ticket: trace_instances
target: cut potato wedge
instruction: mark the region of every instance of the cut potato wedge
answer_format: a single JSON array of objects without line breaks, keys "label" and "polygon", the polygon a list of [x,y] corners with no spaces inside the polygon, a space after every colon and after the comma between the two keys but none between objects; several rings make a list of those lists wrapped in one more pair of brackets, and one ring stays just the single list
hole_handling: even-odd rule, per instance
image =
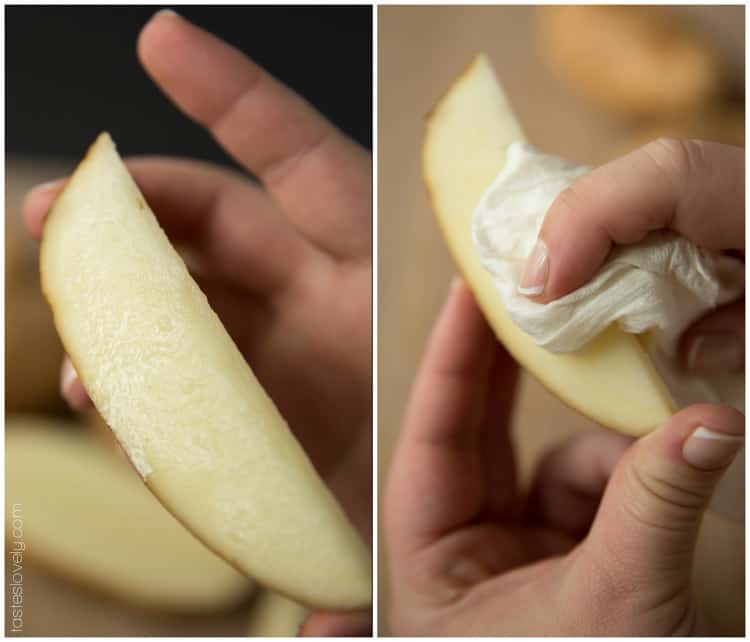
[{"label": "cut potato wedge", "polygon": [[6,525],[9,551],[14,552],[22,541],[24,555],[57,573],[97,591],[139,606],[159,611],[187,613],[209,613],[233,608],[248,597],[253,589],[253,583],[204,546],[170,515],[146,489],[129,466],[74,426],[44,417],[19,416],[9,418],[6,424]]},{"label": "cut potato wedge", "polygon": [[524,135],[487,59],[480,55],[458,79],[429,115],[423,146],[423,173],[436,217],[448,248],[497,336],[519,362],[565,403],[603,425],[631,435],[642,435],[665,422],[675,410],[675,405],[663,381],[655,369],[647,352],[638,338],[611,327],[583,349],[572,354],[554,354],[539,347],[507,315],[489,274],[482,265],[471,235],[472,212],[484,191],[492,182],[505,163],[505,151],[511,143],[524,140]]},{"label": "cut potato wedge", "polygon": [[309,614],[309,610],[299,604],[271,591],[261,591],[259,595],[253,600],[247,636],[252,637],[298,637],[300,628]]},{"label": "cut potato wedge", "polygon": [[183,524],[218,554],[260,583],[311,607],[346,610],[365,607],[371,600],[369,552],[261,386],[157,222],[118,155],[108,134],[101,134],[55,202],[45,223],[41,248],[42,288],[53,310],[56,327],[90,397],[150,489]]}]

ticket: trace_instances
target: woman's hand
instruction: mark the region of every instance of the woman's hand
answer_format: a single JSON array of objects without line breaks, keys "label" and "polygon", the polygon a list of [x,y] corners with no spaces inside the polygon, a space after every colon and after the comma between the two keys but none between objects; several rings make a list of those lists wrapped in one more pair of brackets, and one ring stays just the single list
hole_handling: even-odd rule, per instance
[{"label": "woman's hand", "polygon": [[[531,299],[544,303],[560,298],[586,283],[600,268],[614,244],[637,243],[653,230],[670,229],[704,248],[733,252],[744,257],[745,231],[744,150],[731,146],[695,140],[659,139],[623,157],[597,168],[562,192],[548,211],[539,235],[539,242],[521,277],[522,287],[542,287],[541,293]],[[744,369],[744,299],[718,309],[697,322],[682,337],[682,351],[688,368],[701,373]]]},{"label": "woman's hand", "polygon": [[[127,161],[130,170],[171,241],[189,251],[190,266],[213,307],[314,462],[366,539],[371,536],[371,155],[332,126],[306,102],[230,46],[173,13],[162,10],[142,29],[137,52],[145,69],[166,95],[188,116],[203,126],[258,182],[242,174],[197,161],[167,158],[138,158]],[[39,187],[28,195],[24,208],[27,227],[35,238],[41,237],[44,218],[65,180]],[[329,614],[311,618],[305,628],[305,634],[362,633],[369,623],[369,615],[334,617]],[[69,363],[63,367],[63,395],[79,409],[90,402]]]},{"label": "woman's hand", "polygon": [[[744,416],[730,407],[696,404],[674,415],[668,423],[637,442],[607,431],[582,434],[547,456],[539,466],[530,493],[523,497],[517,486],[509,428],[516,366],[498,346],[467,288],[457,284],[434,331],[414,390],[388,487],[385,510],[393,595],[390,618],[395,634],[451,635],[546,636],[716,634],[694,597],[691,575],[698,528],[714,487],[744,442]],[[583,286],[598,270],[615,243],[636,243],[654,229],[672,229],[703,247],[744,254],[744,151],[733,147],[696,141],[660,140],[589,173],[560,195],[548,212],[537,243],[522,274],[520,286],[542,291],[532,299],[544,304]],[[683,353],[690,369],[706,372],[744,368],[744,301],[723,307],[695,323],[682,337]]]},{"label": "woman's hand", "polygon": [[712,629],[695,600],[690,580],[693,552],[701,519],[716,483],[743,443],[744,417],[728,406],[695,405],[675,415],[667,424],[639,441],[604,431],[585,434],[549,455],[541,464],[528,497],[519,493],[509,428],[518,367],[498,345],[465,284],[457,282],[433,332],[412,396],[386,491],[385,522],[391,581],[390,623],[395,636],[551,636],[712,634]]}]

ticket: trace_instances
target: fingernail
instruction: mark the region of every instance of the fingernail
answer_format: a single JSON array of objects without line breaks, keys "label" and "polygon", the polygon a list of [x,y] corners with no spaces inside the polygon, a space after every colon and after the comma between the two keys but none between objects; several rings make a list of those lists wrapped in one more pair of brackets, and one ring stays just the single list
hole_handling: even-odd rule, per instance
[{"label": "fingernail", "polygon": [[57,189],[60,185],[65,179],[55,179],[40,184],[34,187],[30,190],[30,194],[40,193]]},{"label": "fingernail", "polygon": [[177,12],[169,8],[159,10],[154,16],[162,15],[166,15],[174,17],[182,17]]},{"label": "fingernail", "polygon": [[37,204],[36,201],[41,198],[44,204],[44,208],[49,207],[49,194],[57,190],[62,184],[65,179],[56,179],[38,185],[29,190],[26,195],[24,201],[24,209],[35,208]]},{"label": "fingernail", "polygon": [[452,292],[458,288],[461,284],[462,280],[462,278],[460,275],[456,275],[452,277],[449,288],[449,291]]},{"label": "fingernail", "polygon": [[687,359],[687,366],[690,371],[700,373],[733,372],[742,370],[744,363],[742,342],[735,334],[717,334],[700,335],[694,338],[688,350]]},{"label": "fingernail", "polygon": [[75,410],[84,410],[90,408],[92,403],[72,363],[69,359],[65,359],[61,372],[60,388],[63,399],[67,402],[69,406]]},{"label": "fingernail", "polygon": [[546,244],[542,239],[538,239],[532,251],[528,257],[523,268],[517,291],[521,294],[527,296],[537,296],[544,291],[549,272],[548,249]]},{"label": "fingernail", "polygon": [[61,370],[60,391],[63,398],[68,399],[70,395],[71,388],[78,377],[78,375],[72,363],[69,359],[65,359]]},{"label": "fingernail", "polygon": [[739,435],[733,435],[717,432],[705,427],[698,427],[684,443],[682,453],[686,462],[696,468],[707,471],[720,469],[728,465],[733,459],[744,443],[744,437]]}]

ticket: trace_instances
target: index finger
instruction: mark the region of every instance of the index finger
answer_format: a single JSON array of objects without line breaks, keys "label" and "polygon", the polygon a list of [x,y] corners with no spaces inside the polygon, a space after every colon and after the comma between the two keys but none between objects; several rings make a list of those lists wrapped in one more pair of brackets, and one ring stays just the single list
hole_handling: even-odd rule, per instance
[{"label": "index finger", "polygon": [[288,217],[313,243],[339,254],[355,254],[370,251],[370,174],[368,154],[325,119],[302,98],[282,84],[236,49],[170,11],[160,11],[144,28],[138,41],[138,54],[147,72],[183,112],[208,129],[224,148],[263,183]]},{"label": "index finger", "polygon": [[[412,393],[388,482],[385,506],[390,551],[394,559],[419,549],[448,532],[468,523],[480,513],[488,498],[486,484],[491,476],[508,470],[487,474],[483,460],[488,446],[482,438],[488,422],[487,411],[509,411],[509,406],[489,407],[491,378],[496,352],[496,341],[466,285],[459,281],[454,285],[432,333]],[[495,406],[506,394],[513,395],[510,383],[494,395]],[[491,417],[499,420],[491,426],[494,432],[506,431],[506,418]]]},{"label": "index finger", "polygon": [[603,165],[577,181],[557,197],[546,216],[538,237],[547,245],[548,275],[543,291],[535,300],[544,303],[568,294],[591,279],[604,262],[613,244],[628,244],[640,242],[651,230],[668,229],[680,234],[702,247],[718,250],[744,249],[744,150],[729,145],[693,140],[659,139],[621,158]]},{"label": "index finger", "polygon": [[[279,214],[265,192],[245,177],[233,171],[197,161],[164,157],[142,157],[126,159],[128,169],[172,242],[192,251],[200,261],[202,272],[209,271],[238,287],[267,295],[283,291],[296,271],[306,269],[312,259],[323,257],[322,253],[304,241]],[[41,236],[43,223],[57,195],[63,188],[67,179],[60,179],[35,188],[27,195],[23,207],[24,221],[31,235],[38,240]]]}]

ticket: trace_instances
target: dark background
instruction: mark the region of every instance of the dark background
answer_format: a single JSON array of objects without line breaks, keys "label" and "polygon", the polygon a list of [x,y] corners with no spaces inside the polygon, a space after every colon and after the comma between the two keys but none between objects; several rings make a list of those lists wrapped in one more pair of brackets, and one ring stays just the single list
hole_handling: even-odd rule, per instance
[{"label": "dark background", "polygon": [[[178,111],[153,84],[136,59],[135,46],[139,30],[161,6],[119,6],[31,7],[6,7],[6,155],[80,157],[101,130],[109,130],[122,153],[154,153],[180,155],[231,163],[208,134]],[[238,48],[302,95],[338,126],[365,146],[372,147],[372,15],[370,6],[312,7],[173,6],[182,16]]]}]

